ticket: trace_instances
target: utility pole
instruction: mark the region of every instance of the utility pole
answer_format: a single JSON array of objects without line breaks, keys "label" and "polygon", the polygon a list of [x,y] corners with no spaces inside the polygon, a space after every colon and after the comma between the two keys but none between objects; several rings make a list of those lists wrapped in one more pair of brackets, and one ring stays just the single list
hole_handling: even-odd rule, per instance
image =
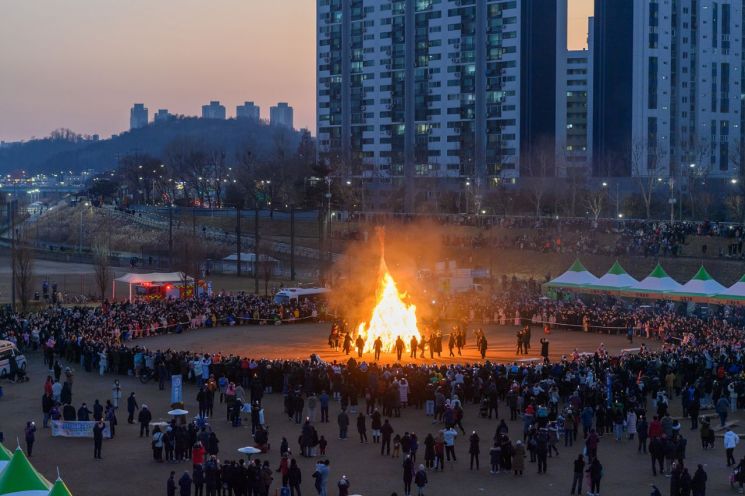
[{"label": "utility pole", "polygon": [[193,237],[196,237],[196,224],[195,207],[192,207],[191,214],[192,212],[192,225]]},{"label": "utility pole", "polygon": [[295,216],[295,205],[293,204],[290,211],[290,270],[291,280],[295,282]]},{"label": "utility pole", "polygon": [[173,268],[173,207],[170,203],[168,208],[169,216],[169,269]]},{"label": "utility pole", "polygon": [[254,264],[253,268],[254,276],[254,284],[255,294],[258,295],[259,293],[259,276],[258,272],[259,262],[259,246],[260,242],[259,233],[259,209],[258,204],[255,208],[254,237]]},{"label": "utility pole", "polygon": [[237,260],[237,264],[236,273],[237,277],[241,277],[241,214],[241,210],[238,205],[236,208],[236,240]]},{"label": "utility pole", "polygon": [[11,266],[12,270],[11,283],[11,306],[13,313],[15,313],[16,307],[16,240],[15,217],[15,209],[17,200],[14,198],[8,205],[9,222],[11,230]]},{"label": "utility pole", "polygon": [[82,254],[83,248],[83,211],[82,209],[80,213],[79,232],[79,248],[78,250],[79,254]]},{"label": "utility pole", "polygon": [[330,283],[330,279],[332,260],[331,229],[331,222],[332,216],[331,201],[332,197],[331,188],[332,180],[331,176],[326,176],[327,192],[325,196],[327,201],[326,221],[325,238],[326,238],[327,260],[325,268],[325,278],[327,283]]},{"label": "utility pole", "polygon": [[676,200],[674,194],[675,180],[672,175],[669,179],[670,196],[668,201],[670,205],[670,220],[671,224],[674,223],[675,206]]}]

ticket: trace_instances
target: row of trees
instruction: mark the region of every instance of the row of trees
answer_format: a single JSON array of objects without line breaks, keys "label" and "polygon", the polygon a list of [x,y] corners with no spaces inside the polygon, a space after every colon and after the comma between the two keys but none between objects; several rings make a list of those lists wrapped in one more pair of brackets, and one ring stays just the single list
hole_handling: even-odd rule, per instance
[{"label": "row of trees", "polygon": [[305,179],[317,175],[327,175],[328,171],[315,167],[315,144],[307,130],[301,131],[299,144],[295,147],[289,130],[278,128],[273,134],[273,152],[269,158],[257,155],[249,142],[232,154],[224,146],[185,136],[176,138],[166,146],[161,156],[142,153],[131,153],[120,158],[118,167],[115,172],[98,176],[93,180],[89,192],[94,197],[114,198],[120,195],[148,204],[167,204],[171,203],[219,208],[224,207],[252,208],[256,206],[271,207],[288,204],[300,205],[308,201],[309,182]]}]

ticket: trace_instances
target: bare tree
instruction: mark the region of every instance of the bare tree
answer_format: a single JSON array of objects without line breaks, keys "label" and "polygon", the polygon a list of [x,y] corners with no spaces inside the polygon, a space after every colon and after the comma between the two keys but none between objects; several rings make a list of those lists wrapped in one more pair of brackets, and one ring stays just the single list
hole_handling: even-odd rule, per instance
[{"label": "bare tree", "polygon": [[552,166],[555,158],[555,153],[553,147],[546,142],[539,142],[534,146],[521,158],[522,168],[525,173],[529,177],[526,182],[526,188],[531,204],[535,207],[535,216],[540,218],[544,199],[554,182]]},{"label": "bare tree", "polygon": [[589,189],[585,202],[588,209],[592,214],[596,226],[598,221],[598,220],[602,213],[607,195],[607,192],[605,188]]},{"label": "bare tree", "polygon": [[[214,146],[207,149],[205,153],[205,159],[208,165],[209,182],[211,183],[214,194],[214,206],[220,209],[223,205],[223,199],[225,187],[227,183],[229,175],[229,168],[226,159],[226,153],[224,147]],[[212,199],[210,195],[210,206],[212,206]]]},{"label": "bare tree", "polygon": [[96,240],[93,249],[93,262],[95,283],[102,302],[106,297],[106,293],[113,276],[113,272],[110,265],[110,248],[107,237],[101,236]]},{"label": "bare tree", "polygon": [[202,239],[197,236],[193,236],[185,232],[179,232],[174,241],[174,268],[182,274],[182,283],[185,289],[188,287],[188,278],[193,277],[193,297],[197,298],[197,289],[198,281],[201,276],[206,250]]},{"label": "bare tree", "polygon": [[[648,161],[650,157],[646,144],[642,142],[638,141],[632,144],[631,157],[632,174],[637,183],[641,197],[644,203],[646,218],[651,219],[651,206],[656,185],[657,180],[657,176],[650,172],[651,167]],[[656,153],[653,157],[656,163],[659,163],[659,157]]]},{"label": "bare tree", "polygon": [[180,137],[170,142],[165,149],[165,161],[170,169],[184,182],[187,189],[187,196],[191,193],[193,198],[201,204],[205,204],[205,198],[209,193],[209,168],[204,147],[201,142],[188,137]]},{"label": "bare tree", "polygon": [[711,196],[707,190],[706,186],[706,182],[710,175],[711,171],[711,144],[709,140],[705,138],[696,138],[690,148],[693,161],[687,168],[688,172],[688,193],[690,201],[690,205],[691,217],[695,219],[697,206],[700,206],[704,216],[708,216],[708,209],[711,203]]},{"label": "bare tree", "polygon": [[31,298],[34,267],[34,255],[30,240],[26,232],[20,229],[16,235],[15,248],[13,252],[13,261],[15,274],[16,296],[21,305],[22,311],[26,311]]}]

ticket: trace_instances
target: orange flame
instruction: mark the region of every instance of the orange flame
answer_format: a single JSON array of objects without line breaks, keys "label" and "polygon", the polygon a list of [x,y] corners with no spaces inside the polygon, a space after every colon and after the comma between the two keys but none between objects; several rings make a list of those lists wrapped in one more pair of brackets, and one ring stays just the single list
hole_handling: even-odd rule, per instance
[{"label": "orange flame", "polygon": [[403,340],[405,348],[410,351],[410,342],[413,336],[420,342],[422,338],[417,326],[416,305],[408,304],[404,301],[407,297],[406,293],[399,293],[395,281],[387,269],[383,253],[383,235],[382,230],[378,232],[381,245],[380,282],[376,293],[377,301],[372,313],[369,324],[363,321],[358,327],[358,333],[365,341],[364,352],[370,352],[374,351],[374,343],[377,338],[381,338],[383,351],[389,352],[393,350],[398,336]]}]

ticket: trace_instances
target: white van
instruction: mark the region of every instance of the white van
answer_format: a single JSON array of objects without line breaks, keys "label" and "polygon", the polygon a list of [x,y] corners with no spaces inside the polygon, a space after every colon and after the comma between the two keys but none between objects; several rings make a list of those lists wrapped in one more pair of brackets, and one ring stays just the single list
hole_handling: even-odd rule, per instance
[{"label": "white van", "polygon": [[15,344],[9,341],[0,340],[0,377],[6,377],[10,372],[10,361],[11,357],[15,357],[16,362],[19,369],[25,370],[27,365],[25,356],[19,351]]},{"label": "white van", "polygon": [[308,299],[314,302],[318,302],[328,296],[330,289],[319,287],[313,287],[311,288],[284,288],[277,292],[274,297],[274,304],[279,305],[284,305],[292,302],[296,303],[305,299]]}]

